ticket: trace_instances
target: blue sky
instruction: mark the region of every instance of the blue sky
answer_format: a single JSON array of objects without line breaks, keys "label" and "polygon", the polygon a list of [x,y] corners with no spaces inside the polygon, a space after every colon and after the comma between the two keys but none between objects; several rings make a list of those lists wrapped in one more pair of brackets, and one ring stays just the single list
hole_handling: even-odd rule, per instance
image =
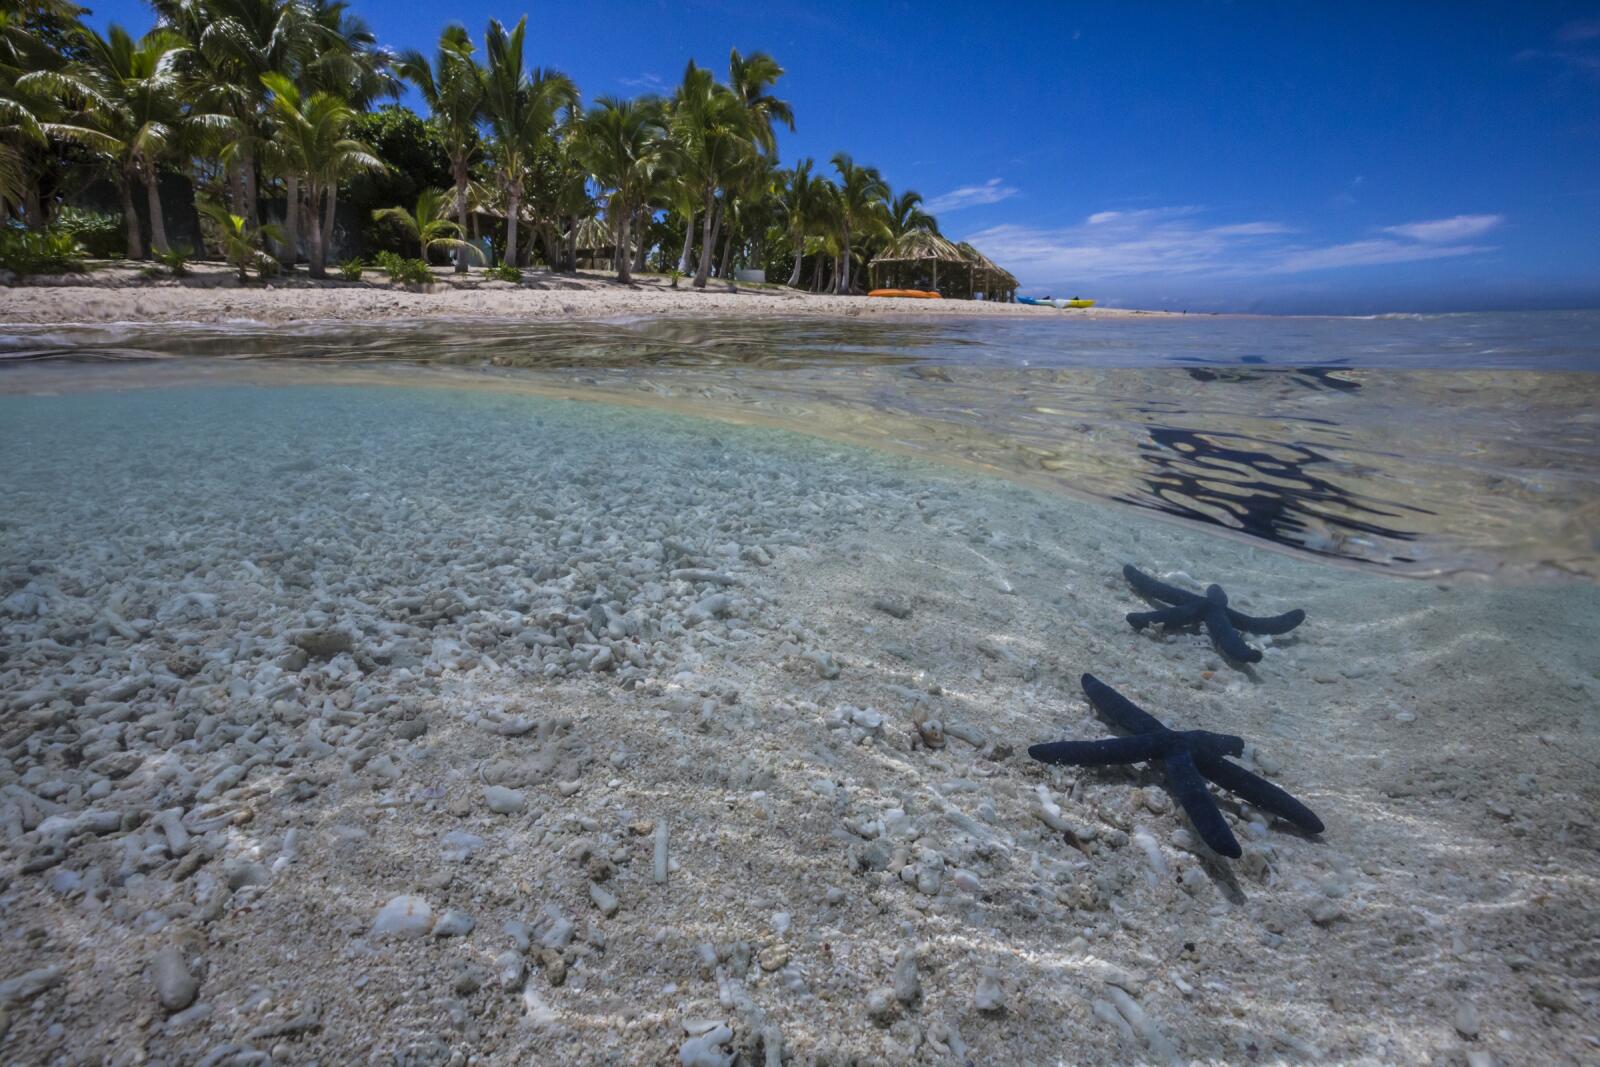
[{"label": "blue sky", "polygon": [[[461,21],[480,39],[487,18],[530,16],[530,61],[573,74],[587,97],[669,88],[689,57],[723,69],[729,47],[771,52],[790,70],[778,89],[796,108],[799,128],[780,145],[785,160],[843,150],[930,198],[947,235],[969,239],[1024,280],[1025,291],[1091,296],[1113,304],[1198,309],[1355,312],[1549,306],[1600,306],[1600,14],[1594,3],[1039,3],[764,3],[741,0],[551,3],[357,3],[386,45],[430,49],[444,20]],[[141,2],[101,0],[93,20],[143,28],[150,19]]]}]

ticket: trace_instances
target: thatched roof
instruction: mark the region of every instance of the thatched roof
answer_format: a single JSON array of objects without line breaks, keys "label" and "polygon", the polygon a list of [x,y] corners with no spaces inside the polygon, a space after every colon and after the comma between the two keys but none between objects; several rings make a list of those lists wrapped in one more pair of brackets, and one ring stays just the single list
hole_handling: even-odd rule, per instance
[{"label": "thatched roof", "polygon": [[895,239],[870,262],[875,263],[922,261],[938,261],[965,264],[969,261],[957,247],[939,235],[926,230],[913,230]]},{"label": "thatched roof", "polygon": [[591,217],[578,221],[576,228],[576,246],[581,249],[592,250],[611,249],[616,242],[610,225],[598,217]]},{"label": "thatched roof", "polygon": [[980,270],[990,272],[999,280],[1011,288],[1015,288],[1018,284],[1017,279],[1007,271],[1000,267],[969,243],[961,242],[955,246],[967,260]]}]

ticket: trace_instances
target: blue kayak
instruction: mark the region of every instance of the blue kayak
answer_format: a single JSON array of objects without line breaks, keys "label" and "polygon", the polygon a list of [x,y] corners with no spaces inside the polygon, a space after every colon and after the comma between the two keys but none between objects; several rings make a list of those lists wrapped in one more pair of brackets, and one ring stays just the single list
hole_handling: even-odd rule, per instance
[{"label": "blue kayak", "polygon": [[1095,301],[1091,299],[1038,298],[1023,296],[1018,296],[1017,302],[1034,306],[1050,306],[1058,309],[1077,308],[1088,308],[1094,306]]}]

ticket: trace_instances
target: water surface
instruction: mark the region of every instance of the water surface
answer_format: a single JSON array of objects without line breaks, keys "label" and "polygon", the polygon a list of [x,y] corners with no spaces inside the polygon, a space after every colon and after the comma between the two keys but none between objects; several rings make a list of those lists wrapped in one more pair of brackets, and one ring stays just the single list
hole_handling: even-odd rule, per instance
[{"label": "water surface", "polygon": [[759,423],[917,454],[1222,530],[1289,549],[1416,575],[1600,576],[1600,312],[1549,312],[1356,318],[1153,317],[1146,319],[867,321],[811,319],[748,321],[643,320],[569,324],[444,321],[269,327],[256,324],[12,328],[0,341],[1,387],[14,391],[226,377],[271,375],[267,365],[360,381],[462,383],[626,401],[722,419]]}]

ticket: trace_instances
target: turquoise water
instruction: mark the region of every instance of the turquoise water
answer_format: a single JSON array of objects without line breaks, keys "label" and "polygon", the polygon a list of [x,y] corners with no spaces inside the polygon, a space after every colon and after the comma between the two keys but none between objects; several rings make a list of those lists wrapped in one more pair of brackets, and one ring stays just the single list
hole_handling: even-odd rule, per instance
[{"label": "turquoise water", "polygon": [[1491,574],[1518,577],[1600,577],[1600,312],[1542,312],[1331,319],[1186,316],[1140,319],[901,321],[639,321],[559,325],[454,321],[279,327],[253,325],[14,328],[0,340],[1,388],[66,387],[238,373],[237,365],[293,364],[302,373],[366,374],[385,381],[460,380],[647,404],[714,418],[749,421],[914,453],[1046,487],[1217,528],[1279,547],[1418,575]]}]

